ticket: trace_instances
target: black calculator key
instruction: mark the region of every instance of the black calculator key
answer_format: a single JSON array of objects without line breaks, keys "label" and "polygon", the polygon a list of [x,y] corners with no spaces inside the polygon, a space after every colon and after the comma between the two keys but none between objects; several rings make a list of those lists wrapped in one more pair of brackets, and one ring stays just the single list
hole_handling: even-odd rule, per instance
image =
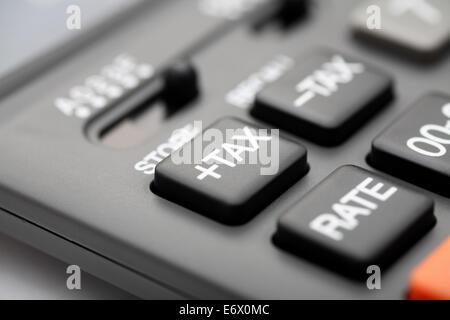
[{"label": "black calculator key", "polygon": [[309,0],[275,0],[274,3],[274,8],[268,11],[266,15],[264,15],[258,18],[255,24],[256,29],[259,29],[267,25],[275,22],[281,25],[282,27],[287,28],[292,26],[298,22],[306,15],[309,3]]},{"label": "black calculator key", "polygon": [[422,98],[417,102],[399,119],[391,126],[377,137],[373,142],[369,161],[373,166],[403,179],[430,189],[440,194],[450,197],[450,96],[444,94],[434,93]]},{"label": "black calculator key", "polygon": [[344,166],[334,172],[280,218],[275,239],[275,243],[287,249],[324,264],[328,267],[342,272],[349,276],[357,278],[366,274],[367,268],[372,265],[385,266],[433,226],[436,221],[433,212],[433,200],[410,189],[393,183],[376,174],[354,166]]},{"label": "black calculator key", "polygon": [[196,69],[191,62],[181,60],[173,64],[166,72],[164,79],[164,98],[169,107],[174,108],[178,108],[187,104],[199,95],[199,77]]},{"label": "black calculator key", "polygon": [[159,195],[225,224],[234,225],[245,223],[303,176],[308,171],[306,148],[292,141],[280,137],[277,130],[263,129],[233,118],[224,118],[205,130],[195,138],[163,161],[156,168],[152,190]]},{"label": "black calculator key", "polygon": [[257,96],[255,104],[252,110],[252,115],[263,120],[323,145],[334,145],[340,143],[359,127],[373,114],[384,106],[392,97],[392,82],[390,77],[383,72],[361,61],[336,52],[325,50],[317,50],[308,55],[295,59],[295,67],[277,81],[263,89]]},{"label": "black calculator key", "polygon": [[352,18],[353,27],[357,35],[364,39],[379,43],[381,48],[385,49],[387,45],[398,49],[409,57],[413,57],[423,60],[429,60],[435,58],[443,52],[444,52],[450,40],[450,0],[371,0],[360,5],[355,11]]}]

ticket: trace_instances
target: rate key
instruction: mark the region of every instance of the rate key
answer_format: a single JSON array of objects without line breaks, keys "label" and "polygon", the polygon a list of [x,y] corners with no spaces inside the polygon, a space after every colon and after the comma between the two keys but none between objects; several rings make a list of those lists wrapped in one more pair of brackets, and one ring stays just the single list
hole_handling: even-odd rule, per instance
[{"label": "rate key", "polygon": [[375,265],[385,267],[434,226],[436,221],[433,211],[433,200],[404,186],[392,182],[379,175],[354,166],[344,166],[334,172],[280,218],[274,240],[277,245],[296,254],[320,263],[329,268],[337,270],[351,277],[358,278],[367,276],[366,271],[369,266]]}]

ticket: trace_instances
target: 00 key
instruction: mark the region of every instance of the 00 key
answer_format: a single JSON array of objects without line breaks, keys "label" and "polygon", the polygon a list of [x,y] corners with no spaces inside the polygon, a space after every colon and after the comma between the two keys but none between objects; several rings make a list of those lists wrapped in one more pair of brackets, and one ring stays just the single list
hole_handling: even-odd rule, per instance
[{"label": "00 key", "polygon": [[423,97],[417,102],[397,121],[374,140],[371,154],[369,158],[371,165],[403,179],[422,186],[445,196],[450,196],[448,188],[450,181],[450,97],[444,94],[433,93]]},{"label": "00 key", "polygon": [[407,145],[410,149],[416,152],[425,156],[434,157],[441,157],[445,155],[448,151],[446,146],[450,145],[450,102],[442,107],[442,112],[446,125],[428,124],[425,125],[420,128],[421,137],[414,137],[408,140]]}]

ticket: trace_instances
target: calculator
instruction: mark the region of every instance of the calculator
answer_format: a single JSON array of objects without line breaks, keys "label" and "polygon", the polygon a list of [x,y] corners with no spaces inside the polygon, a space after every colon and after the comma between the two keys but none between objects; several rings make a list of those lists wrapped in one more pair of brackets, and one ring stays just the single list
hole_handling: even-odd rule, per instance
[{"label": "calculator", "polygon": [[450,299],[450,2],[446,0],[344,0],[100,0],[10,1],[0,3],[0,231],[144,299]]}]

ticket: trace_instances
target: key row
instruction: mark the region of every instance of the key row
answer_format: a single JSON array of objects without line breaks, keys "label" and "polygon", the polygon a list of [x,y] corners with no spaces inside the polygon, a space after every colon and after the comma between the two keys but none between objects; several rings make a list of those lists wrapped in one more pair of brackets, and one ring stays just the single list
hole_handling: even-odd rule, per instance
[{"label": "key row", "polygon": [[[450,41],[450,3],[446,0],[421,0],[417,1],[405,0],[368,0],[360,3],[353,11],[350,18],[350,23],[356,38],[376,45],[382,49],[390,48],[410,58],[425,62],[436,60],[447,51]],[[291,4],[290,6],[284,5],[285,12],[289,12],[297,18],[301,16],[294,12],[304,13],[309,1],[305,0],[284,1]]]},{"label": "key row", "polygon": [[[306,174],[308,170],[307,151],[302,145],[285,137],[277,130],[264,128],[233,118],[226,118],[218,121],[175,152],[157,166],[153,185],[159,194],[216,220],[228,224],[240,224],[245,223]],[[448,187],[450,180],[450,156],[448,150],[450,143],[450,97],[439,93],[432,93],[422,98],[389,127],[374,139],[368,161],[373,167],[446,196],[450,196]]]},{"label": "key row", "polygon": [[446,50],[449,44],[450,38],[450,2],[446,0],[421,0],[417,1],[405,0],[371,0],[362,2],[355,10],[352,15],[351,20],[352,27],[357,38],[369,41],[377,45],[384,50],[387,48],[392,48],[409,58],[413,58],[420,61],[426,62],[434,60],[442,55]]},{"label": "key row", "polygon": [[[362,61],[328,49],[321,49],[296,58],[291,61],[289,70],[277,80],[264,86],[256,95],[250,112],[252,116],[264,122],[319,144],[328,146],[340,144],[393,99],[393,82],[390,76],[376,67]],[[450,96],[442,93],[431,93],[421,98],[410,110],[374,140],[368,161],[374,167],[448,197],[450,192],[445,186],[449,184],[450,176]]]},{"label": "key row", "polygon": [[[393,182],[378,174],[353,166],[345,166],[338,169],[305,196],[279,219],[274,243],[281,248],[325,265],[353,277],[365,276],[369,265],[387,266],[435,225],[434,200],[404,185]],[[160,163],[156,168],[152,190],[162,197],[220,222],[232,225],[242,224],[253,217],[306,174],[308,170],[306,150],[303,146],[280,135],[277,131],[267,130],[234,118],[225,118],[215,123]]]},{"label": "key row", "polygon": [[[450,3],[446,0],[421,0],[417,1],[405,0],[368,0],[360,3],[353,11],[350,18],[350,23],[356,38],[378,45],[382,49],[390,48],[410,58],[425,62],[434,60],[440,57],[448,48],[450,41]],[[295,0],[293,1],[284,1],[284,9],[282,17],[284,22],[294,21],[304,13],[309,1],[305,0]],[[289,19],[290,15],[294,18]]]}]

